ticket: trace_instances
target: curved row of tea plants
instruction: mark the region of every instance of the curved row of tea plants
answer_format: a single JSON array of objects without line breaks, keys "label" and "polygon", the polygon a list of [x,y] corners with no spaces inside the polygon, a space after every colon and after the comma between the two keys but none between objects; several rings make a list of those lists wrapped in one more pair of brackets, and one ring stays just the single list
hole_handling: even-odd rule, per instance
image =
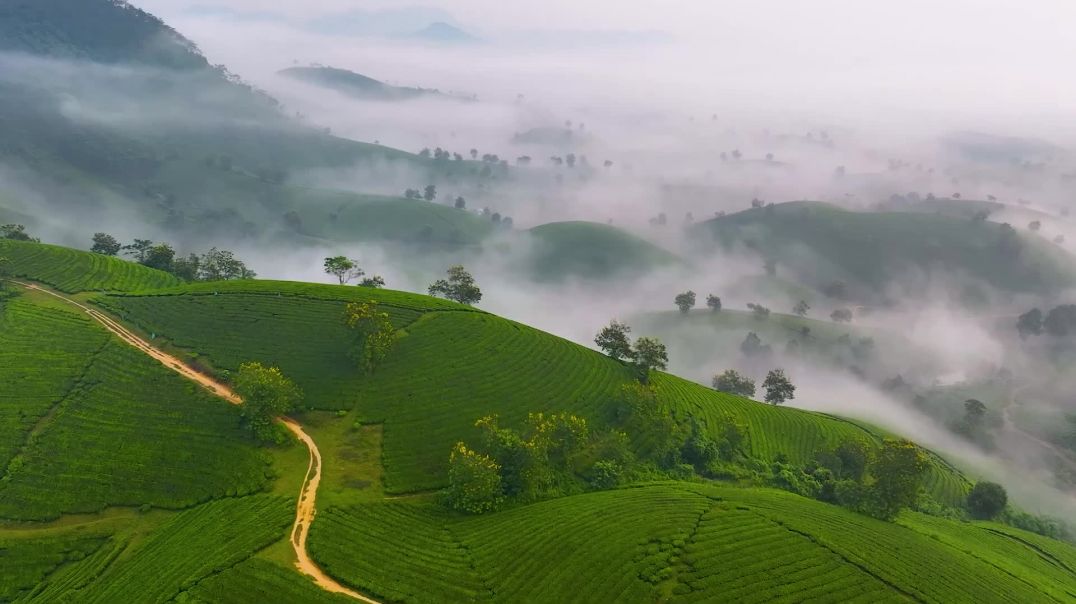
[{"label": "curved row of tea plants", "polygon": [[63,292],[72,293],[84,291],[125,291],[165,287],[179,283],[179,279],[170,274],[118,258],[47,244],[6,240],[0,240],[0,257],[6,257],[9,263],[7,269],[13,276],[27,278],[47,284]]}]

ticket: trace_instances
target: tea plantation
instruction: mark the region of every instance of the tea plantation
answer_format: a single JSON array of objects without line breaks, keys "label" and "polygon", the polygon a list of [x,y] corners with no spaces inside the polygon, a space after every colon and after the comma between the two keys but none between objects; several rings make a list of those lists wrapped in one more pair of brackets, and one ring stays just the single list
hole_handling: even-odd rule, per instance
[{"label": "tea plantation", "polygon": [[173,275],[118,258],[80,251],[53,245],[0,239],[0,257],[5,257],[9,262],[8,270],[13,276],[29,278],[68,293],[102,290],[119,291],[163,287],[179,283],[178,279]]},{"label": "tea plantation", "polygon": [[[962,523],[905,512],[899,524],[883,522],[780,491],[718,487],[687,483],[666,483],[565,497],[478,517],[449,516],[430,505],[392,502],[328,509],[314,526],[312,552],[335,575],[358,588],[396,602],[455,602],[473,599],[502,602],[783,601],[859,602],[906,601],[939,602],[1066,602],[1076,598],[1076,569],[1037,547],[1029,533],[1009,528],[1002,535],[990,523]],[[396,558],[391,572],[378,568],[380,559]]]}]

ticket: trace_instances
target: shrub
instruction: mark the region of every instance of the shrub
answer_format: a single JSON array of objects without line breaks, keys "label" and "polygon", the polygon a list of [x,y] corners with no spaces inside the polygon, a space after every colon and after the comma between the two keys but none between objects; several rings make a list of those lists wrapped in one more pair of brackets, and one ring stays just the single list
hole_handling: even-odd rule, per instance
[{"label": "shrub", "polygon": [[966,506],[971,515],[980,519],[991,519],[997,516],[1005,507],[1007,503],[1007,494],[1004,488],[998,483],[981,481],[976,483],[967,496]]},{"label": "shrub", "polygon": [[612,460],[603,459],[595,462],[588,473],[588,483],[592,488],[602,490],[614,488],[620,483],[623,473],[623,469],[620,464]]},{"label": "shrub", "polygon": [[461,441],[454,448],[449,459],[449,484],[447,495],[449,505],[457,510],[473,514],[479,514],[491,511],[497,508],[503,500],[503,487],[500,472],[501,468],[493,459],[467,448]]}]

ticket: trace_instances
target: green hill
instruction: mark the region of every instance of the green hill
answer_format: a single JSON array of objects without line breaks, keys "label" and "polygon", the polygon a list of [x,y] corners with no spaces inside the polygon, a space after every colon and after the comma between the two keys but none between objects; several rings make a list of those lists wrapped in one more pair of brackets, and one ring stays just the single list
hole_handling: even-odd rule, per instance
[{"label": "green hill", "polygon": [[968,279],[1010,292],[1043,293],[1058,292],[1076,283],[1072,257],[1056,247],[990,222],[969,220],[942,215],[906,212],[854,212],[818,202],[790,202],[740,212],[695,225],[691,234],[705,249],[745,247],[777,262],[778,270],[788,271],[817,288],[836,281],[846,282],[850,294],[862,298],[878,295],[903,277],[917,278],[928,272],[955,281]]},{"label": "green hill", "polygon": [[346,95],[365,100],[396,101],[425,97],[438,98],[452,98],[433,89],[393,86],[373,78],[344,69],[329,67],[292,67],[278,71],[280,75],[340,92]]},{"label": "green hill", "polygon": [[[196,284],[83,296],[153,337],[154,344],[184,354],[198,367],[225,376],[241,362],[256,360],[277,365],[306,391],[305,408],[295,414],[320,446],[325,471],[308,550],[323,570],[342,583],[386,601],[655,601],[815,599],[830,601],[1071,601],[1076,549],[1000,524],[959,522],[906,510],[892,523],[732,476],[721,481],[657,482],[644,476],[626,488],[565,495],[476,517],[449,512],[429,490],[445,485],[447,451],[458,441],[476,442],[475,418],[497,412],[503,426],[520,426],[529,413],[567,411],[585,417],[596,430],[609,423],[607,404],[636,374],[620,362],[535,329],[453,302],[405,292],[288,282],[249,281]],[[0,580],[0,599],[18,601],[152,602],[339,601],[294,571],[288,528],[295,516],[295,494],[309,467],[302,447],[256,447],[241,427],[237,411],[109,334],[78,309],[43,292],[24,290],[0,302],[0,553],[8,562]],[[722,394],[668,374],[652,375],[658,409],[715,435],[730,417],[747,427],[745,469],[812,462],[818,452],[853,438],[876,448],[885,433],[838,417],[767,405]],[[351,343],[340,322],[346,302],[376,300],[401,334],[387,357],[372,374],[360,374],[346,355]],[[936,502],[959,506],[969,482],[942,459],[930,455],[925,487]],[[652,435],[629,434],[628,447],[645,456]],[[71,250],[54,258],[66,265],[93,254]],[[28,273],[55,271],[42,261]]]},{"label": "green hill", "polygon": [[527,258],[529,272],[540,280],[559,280],[567,278],[600,279],[629,278],[639,276],[657,268],[679,265],[682,261],[678,257],[645,240],[613,226],[583,221],[572,221],[544,224],[529,230],[530,239],[526,243],[531,246]]},{"label": "green hill", "polygon": [[78,251],[60,246],[0,239],[0,256],[9,260],[7,270],[15,277],[26,277],[46,284],[68,293],[93,290],[109,290],[120,291],[164,287],[180,283],[178,279],[171,274],[118,258]]}]

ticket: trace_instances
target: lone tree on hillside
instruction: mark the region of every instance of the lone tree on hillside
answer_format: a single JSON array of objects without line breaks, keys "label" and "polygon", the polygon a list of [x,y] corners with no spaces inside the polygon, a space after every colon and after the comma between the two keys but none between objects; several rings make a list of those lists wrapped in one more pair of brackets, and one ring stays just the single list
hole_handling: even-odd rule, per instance
[{"label": "lone tree on hillside", "polygon": [[132,256],[138,263],[144,263],[148,252],[153,246],[153,241],[146,239],[139,239],[135,238],[131,244],[126,245],[122,248],[125,254]]},{"label": "lone tree on hillside", "polygon": [[325,272],[337,278],[340,285],[344,285],[354,279],[362,276],[366,273],[358,266],[358,261],[342,256],[328,257],[324,259],[323,267]]},{"label": "lone tree on hillside", "polygon": [[1041,228],[1041,221],[1037,220],[1029,222],[1028,227],[1031,231],[1038,232]]},{"label": "lone tree on hillside", "polygon": [[771,312],[769,308],[765,307],[760,304],[752,303],[748,303],[747,306],[752,312],[755,319],[764,320],[768,318]]},{"label": "lone tree on hillside", "polygon": [[466,209],[466,200],[461,196],[457,196],[454,202],[454,207],[457,209]]},{"label": "lone tree on hillside", "polygon": [[385,279],[379,275],[375,275],[363,279],[357,284],[361,287],[367,287],[376,289],[384,287],[386,284]]},{"label": "lone tree on hillside", "polygon": [[769,371],[762,385],[766,392],[764,400],[772,405],[779,405],[794,398],[795,387],[787,377],[782,369],[774,369]]},{"label": "lone tree on hillside", "polygon": [[235,377],[234,390],[243,400],[241,407],[243,419],[250,427],[257,439],[264,441],[274,440],[280,443],[284,438],[274,427],[274,419],[294,409],[302,400],[302,391],[276,367],[266,367],[255,361],[241,364]]},{"label": "lone tree on hillside", "polygon": [[710,308],[712,312],[719,312],[722,307],[722,302],[720,297],[710,294],[707,298],[706,302],[708,307]]},{"label": "lone tree on hillside", "polygon": [[746,357],[750,358],[758,356],[767,356],[773,351],[769,345],[764,345],[758,335],[754,332],[749,332],[740,346],[741,353]]},{"label": "lone tree on hillside", "polygon": [[151,247],[146,251],[145,256],[141,263],[146,266],[167,272],[172,272],[174,267],[175,253],[174,249],[168,244],[161,243]]},{"label": "lone tree on hillside", "polygon": [[447,270],[448,279],[439,279],[429,286],[428,293],[433,296],[442,296],[460,303],[470,305],[478,303],[482,297],[481,289],[475,284],[473,276],[461,265],[454,265]]},{"label": "lone tree on hillside", "polygon": [[1002,485],[992,482],[981,481],[976,483],[966,497],[966,507],[973,517],[985,520],[993,519],[1004,509],[1007,503],[1007,493]]},{"label": "lone tree on hillside", "polygon": [[639,337],[634,344],[633,353],[634,363],[640,373],[640,381],[648,384],[650,371],[654,369],[663,370],[667,368],[668,357],[665,345],[656,338],[648,337]]},{"label": "lone tree on hillside", "polygon": [[844,322],[846,323],[852,321],[853,315],[852,311],[847,308],[841,308],[833,311],[830,316],[833,321],[840,323]]},{"label": "lone tree on hillside", "polygon": [[93,243],[90,251],[108,256],[115,256],[123,247],[116,238],[106,233],[98,232],[93,235],[92,239]]},{"label": "lone tree on hillside", "polygon": [[1021,338],[1025,339],[1030,335],[1040,335],[1043,331],[1043,313],[1039,308],[1034,308],[1019,316],[1016,325],[1017,330]]},{"label": "lone tree on hillside", "polygon": [[435,185],[430,184],[425,187],[423,193],[423,198],[427,201],[432,201],[436,198],[437,194],[436,187]]},{"label": "lone tree on hillside", "polygon": [[810,307],[805,300],[800,300],[792,309],[794,314],[801,317],[805,317],[810,309]]},{"label": "lone tree on hillside", "polygon": [[630,327],[627,325],[614,319],[608,326],[602,328],[596,336],[594,341],[596,345],[612,358],[618,360],[632,358],[632,351],[629,337]]},{"label": "lone tree on hillside", "polygon": [[687,314],[696,302],[696,296],[695,292],[689,290],[689,291],[678,294],[675,298],[675,303],[682,314]]},{"label": "lone tree on hillside", "polygon": [[728,369],[722,373],[713,377],[712,385],[715,390],[745,397],[754,397],[756,390],[756,386],[754,380],[732,369]]},{"label": "lone tree on hillside", "polygon": [[387,313],[379,311],[375,301],[363,303],[351,302],[345,308],[344,323],[355,335],[355,340],[349,354],[363,371],[368,373],[374,370],[388,353],[396,337],[396,332]]},{"label": "lone tree on hillside", "polygon": [[871,515],[884,520],[892,520],[902,508],[909,507],[915,503],[921,486],[922,477],[929,465],[928,458],[914,443],[906,440],[885,439],[883,446],[870,468],[870,473],[874,480],[869,490],[869,500],[866,511]]}]

